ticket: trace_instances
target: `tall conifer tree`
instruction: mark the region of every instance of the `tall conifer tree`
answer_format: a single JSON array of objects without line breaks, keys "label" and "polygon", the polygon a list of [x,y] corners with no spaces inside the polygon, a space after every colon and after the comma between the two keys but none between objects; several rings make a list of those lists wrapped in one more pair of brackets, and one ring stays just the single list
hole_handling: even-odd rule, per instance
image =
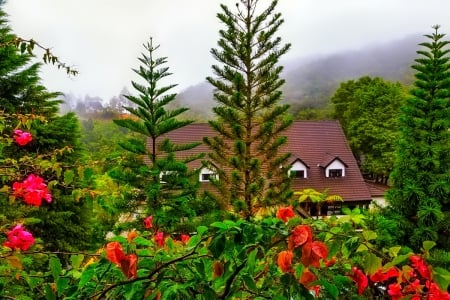
[{"label": "tall conifer tree", "polygon": [[[2,122],[0,128],[1,138],[12,136],[15,128],[29,130],[33,136],[33,141],[24,148],[11,143],[0,143],[0,169],[2,174],[0,181],[2,187],[11,187],[13,182],[21,181],[31,174],[41,176],[47,184],[53,180],[51,190],[53,201],[38,208],[24,204],[19,198],[12,203],[4,189],[0,194],[0,226],[20,221],[36,235],[42,239],[46,250],[72,251],[89,249],[92,245],[92,210],[90,204],[83,199],[75,200],[71,193],[81,185],[78,177],[64,183],[61,175],[66,171],[73,175],[73,165],[79,165],[82,153],[78,120],[74,114],[58,115],[58,104],[62,102],[56,99],[61,93],[50,92],[40,84],[39,70],[40,64],[31,62],[32,55],[20,51],[14,44],[16,37],[8,25],[7,17],[0,5],[0,118]],[[30,128],[23,128],[25,123]]]},{"label": "tall conifer tree", "polygon": [[396,160],[392,177],[393,187],[388,194],[388,199],[394,211],[401,215],[407,222],[405,228],[408,233],[406,238],[412,246],[420,247],[423,240],[439,241],[448,246],[450,221],[445,225],[445,215],[450,209],[450,86],[449,41],[443,40],[445,35],[438,32],[439,26],[434,26],[434,33],[425,36],[430,40],[420,44],[423,48],[417,52],[419,56],[412,67],[416,71],[414,87],[410,92],[410,96],[401,110],[400,123],[400,136],[396,152]]},{"label": "tall conifer tree", "polygon": [[180,115],[189,109],[187,108],[176,108],[171,110],[166,107],[176,99],[176,93],[168,93],[176,84],[161,86],[161,80],[170,75],[169,68],[165,66],[167,57],[155,57],[155,51],[160,47],[153,45],[152,39],[144,45],[146,52],[138,59],[142,64],[139,68],[134,70],[144,82],[143,84],[132,81],[133,88],[140,94],[137,96],[125,95],[136,107],[124,107],[133,117],[113,121],[118,125],[126,128],[146,139],[132,138],[120,145],[132,153],[144,156],[146,160],[141,160],[143,164],[140,168],[136,168],[134,172],[138,178],[133,179],[133,184],[144,192],[147,206],[147,213],[156,215],[161,225],[169,226],[174,225],[182,218],[192,215],[191,202],[195,199],[198,186],[198,173],[187,168],[187,163],[201,157],[201,154],[181,159],[177,158],[177,152],[194,148],[201,143],[174,144],[163,135],[192,123],[194,121],[178,119]]},{"label": "tall conifer tree", "polygon": [[214,98],[218,105],[212,109],[218,118],[208,123],[217,133],[216,137],[203,139],[212,151],[209,155],[210,160],[206,163],[208,168],[217,173],[217,177],[211,177],[212,184],[218,189],[225,206],[232,205],[247,218],[255,214],[258,208],[285,201],[291,196],[290,186],[286,166],[289,154],[280,154],[279,150],[286,142],[286,138],[282,134],[292,123],[292,119],[287,115],[288,105],[280,105],[282,94],[280,90],[285,81],[279,77],[283,67],[278,65],[279,59],[290,49],[290,44],[282,44],[281,39],[275,35],[283,22],[281,14],[275,12],[278,0],[272,1],[268,7],[261,9],[258,5],[259,0],[240,0],[234,13],[226,5],[221,5],[222,11],[216,16],[227,27],[219,31],[220,36],[218,47],[211,50],[212,55],[221,64],[211,66],[216,77],[206,78],[215,88]]}]

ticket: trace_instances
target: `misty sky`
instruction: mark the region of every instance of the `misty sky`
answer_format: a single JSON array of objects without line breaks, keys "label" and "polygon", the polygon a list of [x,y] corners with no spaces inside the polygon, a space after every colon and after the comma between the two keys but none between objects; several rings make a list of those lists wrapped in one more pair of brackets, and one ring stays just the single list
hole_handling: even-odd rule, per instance
[{"label": "misty sky", "polygon": [[[138,58],[143,50],[142,45],[151,37],[161,46],[156,55],[168,57],[168,66],[173,75],[169,77],[170,82],[179,84],[177,91],[200,82],[212,74],[211,65],[215,63],[208,51],[216,45],[219,29],[223,28],[216,17],[220,3],[227,4],[234,12],[236,0],[27,0],[9,0],[3,9],[9,14],[10,26],[16,34],[24,38],[32,38],[50,48],[64,62],[77,68],[81,74],[71,79],[64,72],[49,66],[42,67],[43,84],[51,91],[58,91],[82,97],[87,94],[108,100],[119,93],[125,85],[134,93],[129,81],[139,79],[131,69],[139,66]],[[277,11],[281,12],[285,21],[279,33],[285,43],[290,42],[292,47],[289,53],[283,57],[283,63],[287,65],[290,59],[320,55],[348,49],[352,50],[373,44],[386,42],[413,34],[427,34],[432,32],[431,25],[440,24],[442,33],[447,33],[450,40],[450,0],[280,0]],[[260,4],[265,6],[270,0],[260,0]],[[43,53],[37,52],[40,58]]]}]

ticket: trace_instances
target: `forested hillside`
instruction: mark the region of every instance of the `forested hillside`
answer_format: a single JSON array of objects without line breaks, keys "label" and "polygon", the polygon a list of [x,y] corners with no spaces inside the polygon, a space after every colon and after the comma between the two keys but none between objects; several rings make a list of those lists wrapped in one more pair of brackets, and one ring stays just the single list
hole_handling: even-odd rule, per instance
[{"label": "forested hillside", "polygon": [[[301,108],[311,107],[316,108],[323,107],[330,103],[330,98],[341,82],[367,75],[374,77],[378,76],[391,81],[398,81],[406,85],[410,84],[413,78],[411,68],[421,37],[419,34],[386,43],[368,46],[364,48],[318,57],[310,57],[282,62],[285,68],[283,77],[287,80],[283,87],[284,101],[291,104],[291,110],[294,114]],[[190,107],[192,113],[200,117],[210,117],[212,108],[215,104],[212,99],[212,87],[206,82],[188,88],[178,94],[179,104]]]}]

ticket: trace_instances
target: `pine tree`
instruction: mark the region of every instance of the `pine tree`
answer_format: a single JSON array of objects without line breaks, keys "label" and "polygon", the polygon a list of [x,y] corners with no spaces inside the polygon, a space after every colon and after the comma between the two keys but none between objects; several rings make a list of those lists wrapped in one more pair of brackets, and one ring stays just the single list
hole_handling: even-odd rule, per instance
[{"label": "pine tree", "polygon": [[191,202],[195,200],[198,184],[198,172],[187,169],[187,163],[201,157],[201,155],[179,158],[177,152],[192,149],[200,144],[200,142],[176,145],[163,135],[192,123],[192,120],[180,120],[179,116],[188,110],[188,108],[167,109],[167,105],[172,103],[176,97],[175,93],[166,93],[177,85],[160,86],[160,81],[171,74],[168,67],[163,66],[167,63],[167,57],[155,57],[155,51],[160,47],[153,45],[152,39],[144,45],[146,52],[138,59],[142,64],[139,69],[134,70],[145,83],[145,85],[132,80],[132,85],[140,96],[125,95],[136,106],[130,107],[123,107],[132,115],[128,118],[113,120],[118,125],[124,127],[146,139],[144,140],[138,137],[130,138],[127,142],[121,143],[122,147],[132,153],[146,157],[132,175],[128,173],[127,178],[121,179],[130,182],[145,193],[147,213],[155,215],[159,221],[159,225],[164,225],[165,230],[171,226],[175,226],[182,218],[192,216]]},{"label": "pine tree", "polygon": [[401,110],[400,123],[400,136],[396,151],[396,160],[391,178],[394,185],[387,196],[393,210],[404,218],[407,232],[406,238],[411,246],[418,248],[424,240],[440,241],[441,245],[449,243],[449,221],[444,229],[445,213],[450,212],[450,86],[449,41],[443,40],[445,35],[438,32],[439,26],[434,26],[435,33],[426,36],[430,41],[419,44],[424,48],[416,52],[419,56],[412,67],[416,71],[414,87],[410,92],[410,96]]},{"label": "pine tree", "polygon": [[[91,207],[88,202],[83,200],[75,201],[72,192],[80,186],[80,182],[76,179],[64,184],[61,175],[66,171],[73,173],[73,165],[79,165],[82,156],[78,120],[74,114],[58,115],[58,105],[61,101],[56,99],[61,93],[50,92],[40,84],[39,70],[40,64],[31,62],[32,55],[20,51],[13,42],[17,38],[8,26],[6,16],[0,6],[0,163],[0,183],[3,188],[0,194],[0,204],[2,208],[0,218],[0,226],[8,226],[13,223],[20,222],[42,240],[46,250],[72,251],[92,248],[91,224],[93,220]],[[39,207],[28,206],[19,199],[10,200],[12,182],[21,181],[31,174],[42,176],[47,184],[52,181],[51,191],[54,200]],[[33,141],[25,147],[20,147],[10,141],[15,128],[28,130],[32,133]]]},{"label": "pine tree", "polygon": [[[248,219],[255,214],[258,208],[285,201],[291,197],[290,184],[285,167],[290,154],[280,154],[279,150],[286,142],[286,137],[282,136],[283,131],[292,123],[292,119],[287,115],[288,105],[279,105],[282,95],[280,89],[284,82],[280,77],[283,67],[278,65],[279,58],[290,49],[290,44],[281,45],[281,38],[275,36],[283,21],[281,14],[274,12],[278,1],[272,1],[269,6],[261,10],[258,6],[258,0],[241,0],[236,13],[231,12],[227,6],[221,4],[222,12],[216,16],[227,28],[220,31],[219,48],[211,50],[212,55],[221,65],[213,65],[212,69],[217,78],[207,77],[208,82],[215,87],[214,98],[218,105],[213,110],[217,118],[208,123],[218,134],[213,138],[205,138],[204,142],[212,149],[206,166],[219,176],[213,176],[211,182],[218,190],[224,206],[232,205]],[[216,197],[213,193],[210,197]]]}]

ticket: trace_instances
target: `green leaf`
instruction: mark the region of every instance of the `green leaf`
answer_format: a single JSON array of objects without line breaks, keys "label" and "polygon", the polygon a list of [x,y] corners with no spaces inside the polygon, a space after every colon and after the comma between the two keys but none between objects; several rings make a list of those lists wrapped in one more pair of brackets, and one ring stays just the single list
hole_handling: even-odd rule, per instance
[{"label": "green leaf", "polygon": [[249,255],[247,261],[248,273],[249,271],[250,275],[253,275],[256,261],[256,256],[258,253],[258,248],[255,248]]},{"label": "green leaf", "polygon": [[71,263],[71,267],[76,270],[78,270],[80,268],[81,264],[82,263],[84,259],[84,255],[82,254],[77,254],[75,255],[71,255],[70,259]]},{"label": "green leaf", "polygon": [[378,257],[374,254],[373,253],[369,253],[363,257],[363,265],[365,273],[371,275],[377,272],[382,266],[382,259]]},{"label": "green leaf", "polygon": [[368,230],[364,230],[362,233],[363,236],[367,241],[374,240],[377,238],[377,233],[373,231]]},{"label": "green leaf", "polygon": [[44,287],[45,291],[45,294],[46,300],[55,300],[57,299],[55,294],[54,293],[50,284],[46,284]]},{"label": "green leaf", "polygon": [[225,224],[221,222],[215,222],[213,223],[209,226],[223,230],[227,230],[229,227]]},{"label": "green leaf", "polygon": [[69,279],[64,277],[61,277],[56,280],[56,284],[58,295],[62,295],[65,289],[68,287],[69,283]]},{"label": "green leaf", "polygon": [[425,251],[429,251],[430,250],[435,246],[436,246],[436,242],[432,241],[424,241],[423,244],[423,248]]},{"label": "green leaf", "polygon": [[133,239],[133,243],[139,246],[151,246],[153,243],[145,238],[141,236],[139,236]]},{"label": "green leaf", "polygon": [[84,270],[82,274],[79,282],[78,285],[81,288],[85,286],[91,279],[94,276],[95,272],[95,264],[91,264]]},{"label": "green leaf", "polygon": [[332,284],[325,280],[318,280],[312,283],[314,285],[318,284],[324,288],[330,295],[333,299],[338,299],[339,291],[337,287],[333,284]]},{"label": "green leaf", "polygon": [[242,274],[242,278],[247,288],[253,291],[257,291],[258,289],[254,280],[253,277],[249,276],[248,274],[244,274],[243,276]]},{"label": "green leaf", "polygon": [[66,185],[70,185],[73,182],[75,174],[73,170],[68,170],[64,171],[64,182]]},{"label": "green leaf", "polygon": [[389,269],[390,267],[395,266],[401,263],[402,263],[408,259],[412,255],[410,254],[404,254],[406,255],[401,255],[397,256],[390,262],[384,265],[383,270],[385,271]]},{"label": "green leaf", "polygon": [[193,235],[195,236],[191,236],[187,244],[188,249],[189,248],[192,248],[196,246],[199,242],[200,240],[200,236],[198,235]]},{"label": "green leaf", "polygon": [[356,250],[356,252],[360,252],[367,251],[369,250],[367,246],[365,244],[361,244]]},{"label": "green leaf", "polygon": [[221,234],[215,237],[214,237],[210,244],[208,248],[211,252],[214,257],[215,258],[219,258],[223,252],[225,248],[226,242],[226,238],[224,234]]},{"label": "green leaf", "polygon": [[437,268],[433,268],[432,275],[433,281],[439,286],[442,291],[447,291],[448,288],[450,284],[450,272],[447,270],[440,267],[435,267]]},{"label": "green leaf", "polygon": [[52,256],[49,261],[49,266],[53,277],[56,281],[58,279],[62,271],[62,266],[60,260],[56,257]]},{"label": "green leaf", "polygon": [[397,256],[399,251],[401,250],[401,246],[393,246],[395,247],[391,247],[388,249],[388,253],[390,257],[395,257]]},{"label": "green leaf", "polygon": [[204,226],[200,226],[198,227],[197,228],[197,234],[201,236],[202,235],[206,232],[208,231],[208,227]]}]

